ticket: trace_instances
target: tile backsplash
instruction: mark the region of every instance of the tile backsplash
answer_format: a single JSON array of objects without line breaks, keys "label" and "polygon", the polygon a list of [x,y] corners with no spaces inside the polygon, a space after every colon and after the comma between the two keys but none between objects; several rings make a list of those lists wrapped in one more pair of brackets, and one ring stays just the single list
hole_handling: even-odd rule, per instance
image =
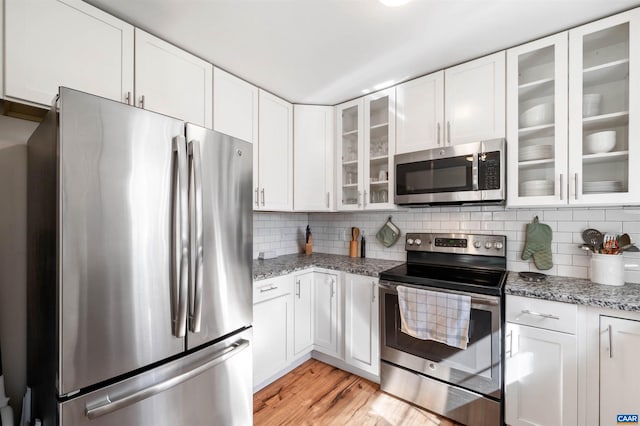
[{"label": "tile backsplash", "polygon": [[[406,209],[388,212],[292,213],[254,213],[254,258],[259,251],[272,250],[278,255],[302,252],[304,233],[307,222],[312,227],[314,252],[348,255],[351,226],[357,226],[364,231],[367,241],[367,257],[400,260],[405,258],[403,241],[405,232],[455,232],[501,234],[507,236],[507,253],[508,269],[515,271],[538,271],[532,260],[524,261],[520,258],[525,242],[525,227],[537,215],[540,221],[550,226],[553,231],[552,249],[554,266],[549,270],[541,271],[548,274],[584,278],[588,278],[589,254],[578,247],[583,242],[581,232],[587,228],[595,228],[603,232],[618,234],[625,232],[629,234],[634,242],[640,241],[640,208],[556,208],[534,209],[509,209],[499,206],[466,206],[462,207],[437,207]],[[403,231],[400,239],[393,247],[385,248],[374,236],[389,216],[393,216],[392,221]],[[640,282],[640,253],[625,253],[625,262],[629,267],[625,279],[630,282]]]},{"label": "tile backsplash", "polygon": [[306,213],[286,213],[254,212],[253,217],[253,258],[257,259],[259,252],[273,253],[277,256],[302,252],[304,247],[304,239],[306,227],[310,216]]}]

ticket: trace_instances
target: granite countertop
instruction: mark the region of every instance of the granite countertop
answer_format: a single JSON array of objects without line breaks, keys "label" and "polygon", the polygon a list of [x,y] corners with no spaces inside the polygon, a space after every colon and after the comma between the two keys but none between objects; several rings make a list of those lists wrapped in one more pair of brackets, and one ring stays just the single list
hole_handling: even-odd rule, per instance
[{"label": "granite countertop", "polygon": [[[548,275],[544,282],[539,283],[529,282],[522,279],[517,272],[509,272],[505,288],[505,294],[542,299],[546,300],[629,311],[640,311],[640,284],[634,284],[628,283],[623,286],[612,286],[596,284],[586,279]],[[273,259],[253,261],[253,280],[261,280],[315,267],[320,268],[376,277],[383,271],[405,262],[368,258],[351,258],[347,256],[321,253],[315,253],[311,255],[299,254],[284,255]]]},{"label": "granite countertop", "polygon": [[315,267],[351,273],[361,275],[377,277],[379,273],[403,263],[403,261],[397,261],[368,258],[352,258],[347,256],[321,253],[314,253],[310,255],[300,254],[283,255],[276,258],[264,260],[253,260],[253,280],[260,280],[283,275],[296,271],[302,270]]},{"label": "granite countertop", "polygon": [[614,309],[628,311],[640,311],[640,284],[627,283],[622,286],[613,286],[597,284],[585,279],[555,276],[547,276],[546,280],[539,283],[529,282],[522,279],[517,272],[510,272],[506,282],[505,293],[513,295],[536,298],[547,300]]}]

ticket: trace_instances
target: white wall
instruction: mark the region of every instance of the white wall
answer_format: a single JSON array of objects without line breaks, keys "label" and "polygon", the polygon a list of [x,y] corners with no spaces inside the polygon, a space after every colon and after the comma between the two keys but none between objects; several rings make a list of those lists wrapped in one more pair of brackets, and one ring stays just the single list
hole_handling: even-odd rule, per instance
[{"label": "white wall", "polygon": [[4,377],[7,394],[11,399],[10,404],[14,409],[14,416],[19,418],[21,402],[26,386],[26,223],[27,201],[26,194],[27,172],[27,156],[26,141],[36,127],[36,123],[11,118],[0,115],[0,339]]},{"label": "white wall", "polygon": [[[317,213],[309,215],[309,221],[314,234],[314,251],[347,255],[349,242],[338,240],[344,230],[350,240],[350,227],[356,226],[365,231],[367,238],[367,257],[400,260],[405,258],[403,237],[392,247],[386,248],[375,239],[375,234],[384,223],[389,215],[393,216],[393,222],[401,229],[403,236],[407,232],[455,232],[501,234],[507,236],[508,269],[516,271],[537,271],[532,262],[521,260],[520,256],[524,246],[526,225],[537,215],[540,221],[549,225],[553,231],[552,251],[554,264],[553,269],[541,272],[554,275],[588,278],[589,255],[578,247],[582,242],[581,232],[587,228],[595,228],[601,231],[618,234],[624,232],[629,233],[634,242],[640,242],[640,208],[620,208],[510,209],[496,206],[466,207],[436,207],[400,210],[395,212],[373,213],[335,213],[329,214]],[[640,256],[636,253],[624,254],[627,263],[640,264]],[[640,283],[640,272],[627,273],[627,281]]]}]

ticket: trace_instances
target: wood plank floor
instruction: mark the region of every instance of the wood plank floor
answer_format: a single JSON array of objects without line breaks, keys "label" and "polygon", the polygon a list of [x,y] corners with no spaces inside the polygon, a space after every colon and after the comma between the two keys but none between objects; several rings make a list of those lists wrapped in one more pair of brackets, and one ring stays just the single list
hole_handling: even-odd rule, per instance
[{"label": "wood plank floor", "polygon": [[281,378],[254,394],[254,425],[377,425],[382,426],[401,425],[458,426],[458,424],[395,398],[380,391],[379,385],[316,360],[311,359]]}]

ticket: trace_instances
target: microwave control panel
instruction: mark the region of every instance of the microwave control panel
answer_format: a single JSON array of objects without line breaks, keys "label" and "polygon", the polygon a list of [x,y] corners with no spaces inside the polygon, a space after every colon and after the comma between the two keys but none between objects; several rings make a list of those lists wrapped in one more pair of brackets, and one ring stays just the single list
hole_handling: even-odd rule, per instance
[{"label": "microwave control panel", "polygon": [[479,190],[489,190],[500,189],[500,182],[501,180],[500,175],[501,171],[500,158],[500,151],[494,151],[492,152],[482,153],[478,154],[478,186]]}]

